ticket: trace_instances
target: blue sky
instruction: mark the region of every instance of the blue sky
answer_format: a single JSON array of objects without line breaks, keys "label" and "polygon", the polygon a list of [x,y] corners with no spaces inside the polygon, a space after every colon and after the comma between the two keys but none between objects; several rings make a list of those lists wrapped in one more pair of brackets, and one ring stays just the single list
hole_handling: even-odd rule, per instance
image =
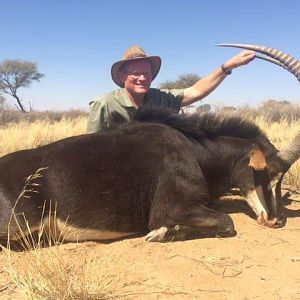
[{"label": "blue sky", "polygon": [[[49,109],[62,110],[73,108],[88,109],[88,102],[94,97],[111,91],[117,88],[109,76],[112,63],[120,59],[125,49],[134,44],[142,46],[149,55],[161,55],[163,63],[160,73],[153,83],[153,87],[166,80],[176,79],[180,74],[193,73],[204,76],[216,68],[240,50],[235,49],[214,47],[218,43],[232,42],[260,44],[280,49],[300,59],[300,0],[281,1],[275,0],[230,1],[168,0],[138,1],[126,0],[98,1],[94,0],[78,1],[66,1],[0,0],[0,37],[1,41],[0,54],[0,61],[7,59],[19,59],[37,62],[40,72],[46,75],[39,83],[33,83],[31,87],[19,91],[24,103],[31,102],[34,109],[41,110]],[[218,89],[201,102],[216,105],[256,105],[268,99],[288,100],[292,102],[300,102],[300,87],[295,77],[279,67],[257,59],[247,66],[234,70],[232,75],[227,78]]]}]

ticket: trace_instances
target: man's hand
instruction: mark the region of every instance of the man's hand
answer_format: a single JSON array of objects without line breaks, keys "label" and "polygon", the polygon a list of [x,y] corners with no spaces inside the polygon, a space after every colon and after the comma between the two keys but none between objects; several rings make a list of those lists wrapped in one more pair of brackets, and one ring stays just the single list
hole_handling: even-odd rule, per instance
[{"label": "man's hand", "polygon": [[229,70],[231,70],[242,65],[248,64],[251,61],[255,58],[255,52],[250,50],[245,50],[243,51],[242,51],[238,54],[234,56],[230,59],[224,63],[224,67]]}]

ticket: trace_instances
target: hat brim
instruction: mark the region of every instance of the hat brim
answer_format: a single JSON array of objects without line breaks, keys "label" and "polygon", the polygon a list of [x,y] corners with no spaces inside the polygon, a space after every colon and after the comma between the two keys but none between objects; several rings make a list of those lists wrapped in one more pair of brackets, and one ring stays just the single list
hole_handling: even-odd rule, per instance
[{"label": "hat brim", "polygon": [[151,63],[151,67],[152,79],[153,81],[159,72],[161,65],[161,58],[158,56],[150,56],[148,57],[143,57],[135,58],[127,60],[122,60],[117,62],[112,65],[111,70],[111,76],[114,82],[119,86],[123,88],[124,87],[124,83],[122,81],[120,77],[120,71],[123,66],[127,63],[131,61],[143,61],[147,60]]}]

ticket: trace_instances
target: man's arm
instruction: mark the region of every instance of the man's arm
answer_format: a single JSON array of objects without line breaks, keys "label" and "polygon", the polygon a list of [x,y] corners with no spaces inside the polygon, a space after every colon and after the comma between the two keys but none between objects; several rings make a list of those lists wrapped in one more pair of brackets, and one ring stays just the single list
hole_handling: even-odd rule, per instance
[{"label": "man's arm", "polygon": [[[220,67],[205,77],[202,78],[198,81],[192,86],[188,88],[184,89],[184,95],[181,106],[185,106],[193,103],[196,101],[200,100],[208,95],[225,79],[227,75],[221,67]],[[223,64],[224,69],[225,68],[226,72],[243,65],[247,64],[255,58],[255,52],[246,50],[241,52],[230,59]]]}]

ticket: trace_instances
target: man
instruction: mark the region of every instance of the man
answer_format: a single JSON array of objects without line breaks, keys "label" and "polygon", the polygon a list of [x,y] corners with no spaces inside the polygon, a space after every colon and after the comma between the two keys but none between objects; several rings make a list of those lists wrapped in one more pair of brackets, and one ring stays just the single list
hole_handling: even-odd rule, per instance
[{"label": "man", "polygon": [[181,107],[189,105],[209,95],[231,72],[235,68],[248,63],[255,58],[255,52],[246,50],[241,52],[227,61],[213,72],[207,76],[202,78],[189,88],[182,89],[162,90],[150,88],[152,82],[159,72],[161,64],[161,58],[157,56],[147,56],[144,50],[138,46],[133,46],[126,50],[121,60],[113,64],[111,70],[111,75],[114,82],[122,88],[111,93],[97,98],[90,103],[90,112],[88,122],[87,132],[91,133],[99,131],[110,126],[109,119],[109,115],[113,112],[117,112],[124,118],[128,120],[132,119],[137,109],[142,106],[152,106],[172,109],[178,113]]}]

